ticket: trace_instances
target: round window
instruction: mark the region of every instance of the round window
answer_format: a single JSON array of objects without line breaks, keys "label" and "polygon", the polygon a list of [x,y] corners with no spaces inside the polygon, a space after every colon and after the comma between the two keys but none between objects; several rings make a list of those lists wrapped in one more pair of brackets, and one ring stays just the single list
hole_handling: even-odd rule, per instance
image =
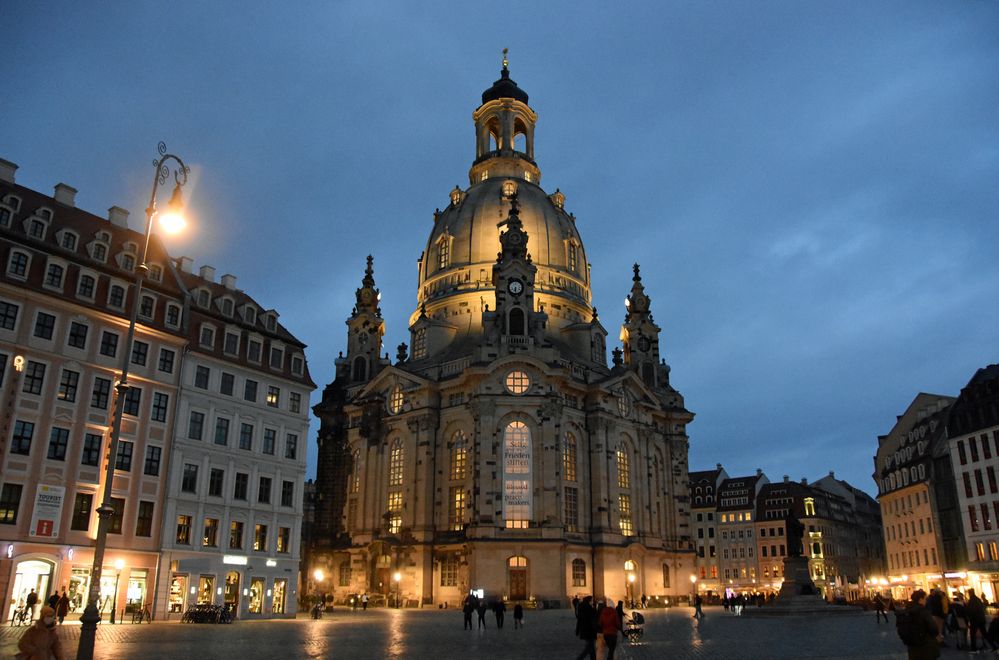
[{"label": "round window", "polygon": [[512,371],[507,376],[505,380],[505,388],[511,393],[517,395],[522,395],[527,391],[530,385],[530,378],[524,371]]},{"label": "round window", "polygon": [[388,403],[389,412],[392,414],[398,414],[403,409],[404,397],[402,389],[400,385],[395,385],[391,390]]}]

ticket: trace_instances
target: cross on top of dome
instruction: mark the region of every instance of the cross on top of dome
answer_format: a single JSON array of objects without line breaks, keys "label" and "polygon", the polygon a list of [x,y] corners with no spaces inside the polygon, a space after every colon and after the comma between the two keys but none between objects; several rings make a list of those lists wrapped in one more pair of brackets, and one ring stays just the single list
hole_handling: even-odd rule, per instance
[{"label": "cross on top of dome", "polygon": [[500,79],[494,82],[493,86],[483,92],[482,97],[482,103],[484,104],[490,101],[502,98],[512,98],[525,104],[528,104],[528,94],[523,90],[509,77],[508,60],[507,55],[508,49],[504,48],[501,75]]}]

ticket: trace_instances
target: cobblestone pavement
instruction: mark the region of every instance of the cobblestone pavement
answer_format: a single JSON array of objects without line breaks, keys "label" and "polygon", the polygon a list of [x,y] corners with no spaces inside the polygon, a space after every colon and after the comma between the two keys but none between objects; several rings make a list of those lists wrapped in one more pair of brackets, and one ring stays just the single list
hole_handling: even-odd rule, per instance
[{"label": "cobblestone pavement", "polygon": [[[573,634],[574,621],[571,610],[526,611],[524,629],[514,629],[510,611],[500,631],[491,612],[486,630],[463,631],[461,612],[453,610],[377,610],[353,613],[339,609],[322,620],[244,621],[229,625],[202,625],[173,623],[99,625],[96,658],[100,660],[133,660],[176,659],[219,660],[234,658],[241,660],[299,658],[462,658],[477,657],[501,660],[512,658],[574,659],[583,646]],[[905,659],[906,655],[892,624],[876,624],[871,615],[780,619],[736,617],[716,608],[706,608],[706,617],[700,622],[693,620],[689,608],[646,611],[645,634],[640,644],[621,644],[615,657],[622,660],[651,658],[778,659],[862,658],[872,660]],[[16,652],[16,641],[24,629],[5,626],[0,629],[0,657],[9,658]],[[80,630],[76,624],[59,629],[70,659],[74,659]],[[954,651],[945,650],[944,658],[965,657]]]}]

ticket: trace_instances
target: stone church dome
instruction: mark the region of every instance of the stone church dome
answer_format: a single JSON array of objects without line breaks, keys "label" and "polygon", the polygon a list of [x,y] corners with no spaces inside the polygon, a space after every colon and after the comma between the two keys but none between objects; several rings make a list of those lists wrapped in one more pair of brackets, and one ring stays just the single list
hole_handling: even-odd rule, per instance
[{"label": "stone church dome", "polygon": [[495,307],[492,267],[500,250],[500,235],[515,193],[519,206],[519,215],[528,239],[528,252],[538,270],[535,288],[542,311],[548,312],[553,330],[568,324],[589,321],[592,315],[589,266],[575,218],[564,210],[565,196],[558,190],[549,195],[539,186],[541,173],[534,160],[534,130],[538,116],[526,103],[528,95],[511,80],[505,63],[499,80],[483,93],[483,103],[473,114],[476,130],[476,157],[469,172],[469,187],[463,190],[457,186],[450,192],[450,205],[435,214],[433,227],[420,261],[418,303],[411,322],[424,314],[442,321],[457,322],[462,333],[476,331],[476,321],[487,307]]}]

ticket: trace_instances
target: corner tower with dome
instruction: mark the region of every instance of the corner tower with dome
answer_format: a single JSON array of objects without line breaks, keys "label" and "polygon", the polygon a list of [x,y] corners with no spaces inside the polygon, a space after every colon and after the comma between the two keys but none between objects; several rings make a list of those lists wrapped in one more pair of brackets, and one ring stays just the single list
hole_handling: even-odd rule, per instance
[{"label": "corner tower with dome", "polygon": [[575,216],[565,210],[562,192],[545,193],[535,155],[536,113],[510,75],[505,58],[500,79],[482,94],[482,104],[474,111],[475,151],[467,190],[455,186],[446,209],[439,211],[419,262],[416,306],[410,320],[410,345],[400,344],[394,362],[383,356],[384,324],[371,256],[347,326],[346,352],[336,360],[336,375],[313,410],[320,420],[315,519],[304,567],[306,594],[328,593],[341,603],[358,594],[414,606],[460,603],[470,590],[483,590],[486,598],[566,604],[574,595],[597,594],[622,599],[686,597],[694,567],[687,496],[687,426],[693,418],[672,383],[637,263],[620,336],[623,346],[607,365],[606,332],[591,301],[590,268]]}]

